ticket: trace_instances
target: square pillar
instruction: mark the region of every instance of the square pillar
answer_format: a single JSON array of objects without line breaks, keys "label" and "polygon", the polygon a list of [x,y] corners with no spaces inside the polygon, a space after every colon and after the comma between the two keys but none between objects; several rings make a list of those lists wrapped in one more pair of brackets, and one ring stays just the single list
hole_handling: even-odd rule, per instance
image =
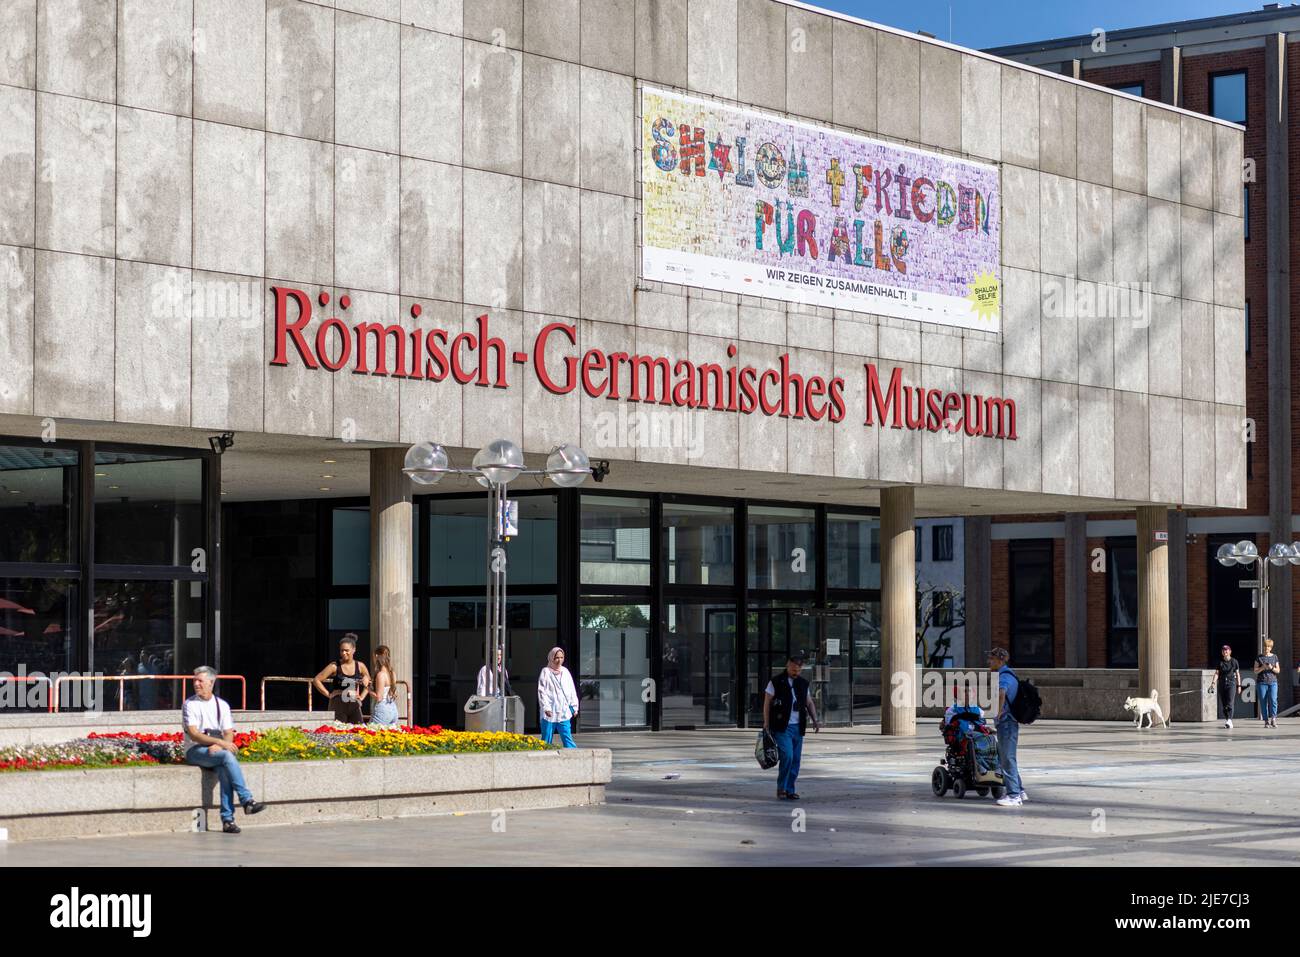
[{"label": "square pillar", "polygon": [[916,652],[916,590],[914,490],[910,487],[894,487],[881,490],[881,588],[882,610],[881,665],[881,733],[885,735],[914,736],[916,732],[917,677],[915,664]]},{"label": "square pillar", "polygon": [[1138,694],[1146,697],[1153,689],[1158,691],[1162,709],[1169,714],[1170,683],[1169,577],[1168,572],[1168,512],[1164,506],[1143,506],[1137,508],[1138,610],[1139,671]]},{"label": "square pillar", "polygon": [[[1290,252],[1289,125],[1287,35],[1277,33],[1265,39],[1265,126],[1266,160],[1265,172],[1266,210],[1267,329],[1269,516],[1269,543],[1287,544],[1294,540],[1292,529],[1293,498],[1292,493],[1292,383],[1290,307],[1291,297]],[[1279,711],[1294,705],[1294,660],[1292,599],[1293,573],[1290,565],[1269,568],[1269,609],[1268,634],[1275,640],[1274,651],[1285,666],[1279,678]]]},{"label": "square pillar", "polygon": [[1065,628],[1065,667],[1070,668],[1086,668],[1088,664],[1087,651],[1087,577],[1090,558],[1087,546],[1086,515],[1082,513],[1069,513],[1064,516],[1065,533],[1064,552]]},{"label": "square pillar", "polygon": [[[405,450],[401,448],[383,448],[370,450],[370,508],[371,530],[370,605],[370,650],[385,644],[390,650],[392,666],[398,681],[405,681],[414,692],[414,672],[412,576],[413,545],[412,541],[413,509],[410,479],[402,472]],[[399,710],[404,710],[404,705],[398,693]]]},{"label": "square pillar", "polygon": [[984,660],[991,646],[991,519],[987,516],[966,517],[964,524],[965,638],[964,667],[979,667]]}]

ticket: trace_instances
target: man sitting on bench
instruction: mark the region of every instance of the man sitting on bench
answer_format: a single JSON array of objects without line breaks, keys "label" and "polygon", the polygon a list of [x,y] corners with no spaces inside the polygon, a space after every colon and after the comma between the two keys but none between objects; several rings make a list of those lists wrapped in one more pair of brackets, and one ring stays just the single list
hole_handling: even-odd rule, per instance
[{"label": "man sitting on bench", "polygon": [[184,759],[186,763],[217,771],[220,787],[222,829],[224,833],[237,834],[242,830],[234,822],[233,792],[237,792],[246,814],[257,814],[265,808],[265,804],[256,802],[246,785],[238,759],[238,748],[234,743],[234,725],[229,704],[213,693],[216,671],[207,665],[194,669],[195,694],[185,700],[182,711],[182,722],[184,737]]}]

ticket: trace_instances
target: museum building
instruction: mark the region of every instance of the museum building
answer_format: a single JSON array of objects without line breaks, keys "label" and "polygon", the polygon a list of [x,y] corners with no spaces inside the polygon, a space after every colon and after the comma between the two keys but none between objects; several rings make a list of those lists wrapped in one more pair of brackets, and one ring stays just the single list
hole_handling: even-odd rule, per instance
[{"label": "museum building", "polygon": [[[1137,522],[1138,680],[1169,689],[1168,536],[1170,510],[1245,507],[1242,126],[1064,75],[784,0],[340,0],[328,5],[297,0],[16,0],[0,8],[0,439],[0,671],[165,676],[208,663],[246,680],[251,708],[266,677],[314,675],[346,633],[391,649],[417,720],[455,725],[484,658],[489,511],[484,489],[464,477],[421,486],[401,471],[409,446],[434,441],[461,467],[497,438],[516,442],[536,469],[563,443],[584,448],[596,473],[577,489],[524,475],[511,484],[507,668],[534,721],[534,679],[552,645],[564,648],[583,698],[580,729],[744,726],[757,720],[768,674],[802,651],[825,719],[912,733],[917,658],[979,663],[989,629],[951,635],[957,620],[989,615],[991,590],[966,594],[962,609],[917,552],[970,555],[971,539],[935,517],[1127,512]],[[123,681],[124,707],[173,707],[178,681]],[[271,706],[300,707],[304,688],[269,682]]]}]

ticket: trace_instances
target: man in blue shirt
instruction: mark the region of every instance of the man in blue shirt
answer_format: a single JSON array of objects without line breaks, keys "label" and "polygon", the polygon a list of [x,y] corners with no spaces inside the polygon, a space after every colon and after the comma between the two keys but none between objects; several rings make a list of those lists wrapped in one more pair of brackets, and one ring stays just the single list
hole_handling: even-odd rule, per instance
[{"label": "man in blue shirt", "polygon": [[1019,687],[1018,679],[1008,666],[1009,652],[1004,648],[993,648],[988,655],[989,669],[997,673],[999,693],[996,723],[999,751],[999,762],[1006,793],[995,803],[1005,807],[1019,807],[1028,800],[1027,794],[1023,789],[1018,771],[1017,756],[1019,725],[1010,712],[1010,706],[1017,694]]}]

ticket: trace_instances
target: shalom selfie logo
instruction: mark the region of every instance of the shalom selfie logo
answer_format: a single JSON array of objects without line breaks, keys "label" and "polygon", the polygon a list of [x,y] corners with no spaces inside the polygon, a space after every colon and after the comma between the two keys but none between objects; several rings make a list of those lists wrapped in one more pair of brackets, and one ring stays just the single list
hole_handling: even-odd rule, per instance
[{"label": "shalom selfie logo", "polygon": [[56,894],[51,899],[50,927],[58,929],[130,929],[135,938],[150,937],[152,900],[150,894],[82,894],[75,885],[68,894]]}]

